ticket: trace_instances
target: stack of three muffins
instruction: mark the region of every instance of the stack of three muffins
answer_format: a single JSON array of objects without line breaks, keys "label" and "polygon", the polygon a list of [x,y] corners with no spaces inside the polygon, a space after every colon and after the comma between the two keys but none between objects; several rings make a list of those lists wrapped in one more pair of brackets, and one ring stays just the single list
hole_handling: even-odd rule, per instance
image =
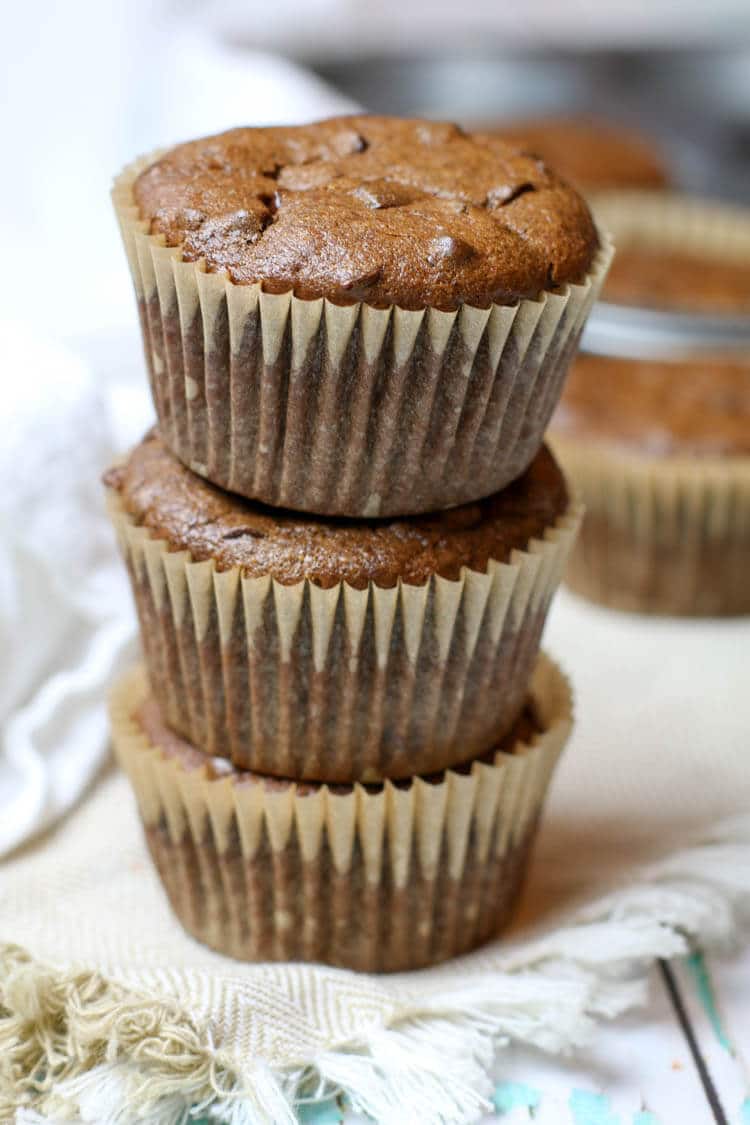
[{"label": "stack of three muffins", "polygon": [[474,140],[452,125],[359,117],[285,129],[244,129],[180,147],[125,171],[114,195],[135,282],[158,426],[106,479],[111,508],[135,591],[148,672],[132,673],[113,693],[115,748],[134,785],[151,852],[176,914],[192,935],[240,959],[316,959],[364,970],[397,970],[424,965],[466,951],[497,932],[512,908],[550,774],[570,727],[570,697],[563,676],[538,653],[543,621],[581,517],[542,438],[572,354],[610,259],[580,198],[535,161],[494,140]]}]

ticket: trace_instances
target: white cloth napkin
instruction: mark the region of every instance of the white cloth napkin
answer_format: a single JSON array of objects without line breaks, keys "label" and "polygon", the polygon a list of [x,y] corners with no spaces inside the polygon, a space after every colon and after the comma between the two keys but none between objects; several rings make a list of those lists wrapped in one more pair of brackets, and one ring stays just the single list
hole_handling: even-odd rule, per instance
[{"label": "white cloth napkin", "polygon": [[105,755],[107,742],[104,690],[134,630],[122,574],[104,517],[100,476],[114,452],[106,405],[97,381],[80,358],[58,345],[41,342],[19,327],[0,325],[4,347],[4,403],[7,420],[0,449],[0,641],[3,671],[0,687],[0,854],[6,853],[69,809],[95,774]]}]

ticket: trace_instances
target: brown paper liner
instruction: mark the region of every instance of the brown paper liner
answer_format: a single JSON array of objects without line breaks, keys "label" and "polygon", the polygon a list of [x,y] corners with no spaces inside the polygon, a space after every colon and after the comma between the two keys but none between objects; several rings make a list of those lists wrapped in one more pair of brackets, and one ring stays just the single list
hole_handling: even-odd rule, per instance
[{"label": "brown paper liner", "polygon": [[613,253],[608,237],[600,232],[601,246],[584,283],[515,304],[481,309],[465,306],[454,312],[379,309],[360,302],[344,308],[327,301],[264,293],[259,285],[234,285],[225,273],[207,273],[204,263],[182,262],[180,247],[167,248],[139,217],[132,189],[136,176],[159,156],[154,153],[126,168],[114,184],[113,197],[136,290],[152,392],[162,435],[173,452],[194,471],[230,491],[276,506],[325,514],[365,517],[424,512],[455,506],[495,492],[524,472],[538,451],[589,310],[597,296]]},{"label": "brown paper liner", "polygon": [[543,731],[532,739],[459,771],[372,788],[313,785],[268,779],[220,764],[217,777],[211,761],[183,744],[181,753],[154,745],[135,715],[149,695],[143,669],[132,670],[115,688],[110,702],[115,751],[134,788],[150,851],[177,917],[193,937],[239,960],[316,960],[364,971],[395,971],[421,967],[467,951],[496,934],[512,911],[553,768],[571,730],[572,718],[570,687],[556,665],[542,656],[532,677],[531,700]]},{"label": "brown paper liner", "polygon": [[369,587],[360,591],[342,582],[328,590],[306,581],[284,586],[269,577],[245,578],[238,567],[217,572],[212,561],[194,562],[187,552],[174,552],[128,516],[115,492],[107,499],[133,587],[152,690],[170,726],[207,753],[230,758],[236,767],[288,778],[335,782],[370,781],[436,771],[485,751],[513,725],[525,698],[550,600],[559,583],[582,513],[577,503],[524,551],[514,551],[508,564],[490,561],[486,574],[464,568],[456,581],[434,576],[424,586]]},{"label": "brown paper liner", "polygon": [[704,616],[750,614],[750,458],[658,458],[641,456],[616,447],[601,447],[550,436],[550,442],[586,504],[586,518],[564,574],[567,586],[586,597],[614,608],[644,613]]}]

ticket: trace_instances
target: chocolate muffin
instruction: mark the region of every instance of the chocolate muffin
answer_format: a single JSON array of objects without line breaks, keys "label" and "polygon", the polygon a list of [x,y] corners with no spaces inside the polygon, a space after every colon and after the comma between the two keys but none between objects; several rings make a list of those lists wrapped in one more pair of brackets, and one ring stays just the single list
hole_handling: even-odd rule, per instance
[{"label": "chocolate muffin", "polygon": [[475,138],[450,124],[359,116],[296,127],[238,130],[186,144],[131,167],[117,180],[114,195],[136,287],[154,400],[165,442],[195,472],[232,491],[270,504],[318,513],[360,517],[412,513],[454,506],[490,494],[522,473],[537,451],[587,313],[612,255],[581,198],[540,163],[495,138]]},{"label": "chocolate muffin", "polygon": [[552,443],[586,503],[586,518],[565,577],[571,588],[593,599],[618,608],[646,612],[697,615],[745,614],[750,608],[750,356],[730,358],[724,355],[668,361],[640,360],[583,355],[577,359],[551,430]]},{"label": "chocolate muffin", "polygon": [[670,177],[665,160],[653,140],[633,130],[601,120],[571,117],[545,117],[499,123],[494,133],[509,143],[540,157],[583,193],[591,193],[612,189],[661,189],[669,186]]},{"label": "chocolate muffin", "polygon": [[484,751],[508,730],[521,709],[550,599],[557,584],[579,520],[556,462],[544,448],[524,475],[502,492],[479,502],[437,515],[367,522],[322,519],[269,509],[223,492],[188,471],[153,432],[106,478],[111,508],[132,580],[152,689],[168,723],[203,751],[230,758],[238,767],[290,778],[333,782],[404,777],[441,769]]},{"label": "chocolate muffin", "polygon": [[298,127],[240,129],[178,146],[148,166],[133,183],[134,200],[152,235],[163,235],[167,246],[181,246],[183,261],[204,260],[209,271],[225,271],[235,284],[262,283],[266,292],[293,292],[305,301],[322,297],[344,305],[363,300],[378,307],[454,310],[464,303],[483,308],[495,303],[506,304],[585,279],[598,240],[584,201],[539,163],[491,137],[479,142],[454,125],[376,117],[349,117]]},{"label": "chocolate muffin", "polygon": [[639,306],[649,309],[722,316],[745,316],[750,314],[750,209],[669,193],[623,192],[602,193],[596,200],[597,216],[613,234],[617,245],[617,254],[602,293],[603,299],[611,303]]},{"label": "chocolate muffin", "polygon": [[686,312],[750,315],[750,257],[734,260],[712,254],[642,243],[635,240],[619,247],[602,295],[604,300],[615,303]]},{"label": "chocolate muffin", "polygon": [[363,971],[401,971],[428,965],[465,952],[494,936],[506,923],[515,904],[550,777],[571,728],[571,691],[557,667],[542,657],[535,672],[529,697],[514,728],[483,757],[457,770],[378,786],[297,784],[238,770],[221,759],[209,758],[173,733],[150,695],[141,669],[126,675],[113,692],[111,712],[115,751],[134,788],[149,849],[177,919],[194,937],[221,952],[243,960],[316,961]]},{"label": "chocolate muffin", "polygon": [[676,456],[695,459],[719,457],[750,458],[750,355],[742,357],[729,353],[675,360],[640,360],[582,354],[576,360],[564,398],[555,416],[555,431],[580,444],[593,442],[620,447],[625,452],[656,457]]}]

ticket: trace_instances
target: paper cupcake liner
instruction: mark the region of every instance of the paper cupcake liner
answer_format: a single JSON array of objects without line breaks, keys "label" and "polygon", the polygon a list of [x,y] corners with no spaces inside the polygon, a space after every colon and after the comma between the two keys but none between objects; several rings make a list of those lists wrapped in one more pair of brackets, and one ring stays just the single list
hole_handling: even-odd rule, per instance
[{"label": "paper cupcake liner", "polygon": [[710,458],[702,459],[642,457],[616,448],[604,448],[554,437],[550,441],[565,470],[586,503],[586,518],[564,574],[567,586],[588,598],[613,607],[638,612],[701,616],[750,614],[750,458]]},{"label": "paper cupcake liner", "polygon": [[204,263],[182,262],[180,247],[166,248],[163,237],[150,235],[134,201],[133,184],[139,173],[159,156],[154,154],[126,168],[114,184],[113,197],[136,290],[153,397],[163,438],[184,464],[221,487],[271,505],[323,514],[368,517],[424,512],[454,506],[494,493],[522,473],[537,453],[587,316],[609,266],[613,250],[605,233],[586,282],[510,306],[462,307],[457,311],[381,309],[361,303],[343,307],[327,301],[264,293],[259,285],[234,285],[225,273],[207,273]]},{"label": "paper cupcake liner", "polygon": [[494,935],[507,920],[519,890],[527,854],[555,763],[569,735],[572,723],[570,687],[556,665],[542,656],[532,678],[531,697],[542,731],[530,741],[472,763],[466,770],[376,787],[311,785],[263,778],[211,760],[183,744],[178,752],[154,744],[136,715],[149,694],[142,668],[125,675],[112,694],[111,715],[116,754],[133,785],[151,854],[177,917],[193,936],[223,953],[245,960],[317,960],[364,971],[393,971],[419,967],[465,952]]},{"label": "paper cupcake liner", "polygon": [[611,232],[617,246],[636,241],[684,252],[706,253],[713,257],[745,260],[750,259],[750,210],[725,203],[686,196],[673,192],[610,191],[598,193],[589,201],[598,222]]},{"label": "paper cupcake liner", "polygon": [[219,572],[212,561],[193,562],[188,552],[175,552],[127,515],[117,494],[109,494],[110,511],[132,581],[152,690],[171,727],[208,753],[230,758],[237,767],[288,778],[351,782],[402,777],[439,770],[484,751],[513,724],[523,704],[550,600],[557,587],[583,513],[576,503],[525,551],[515,550],[507,564],[490,561],[486,574],[464,568],[457,581],[434,576],[424,585],[370,586],[360,591],[343,582],[325,590],[307,580],[286,586],[268,577],[246,578],[238,567]]}]

